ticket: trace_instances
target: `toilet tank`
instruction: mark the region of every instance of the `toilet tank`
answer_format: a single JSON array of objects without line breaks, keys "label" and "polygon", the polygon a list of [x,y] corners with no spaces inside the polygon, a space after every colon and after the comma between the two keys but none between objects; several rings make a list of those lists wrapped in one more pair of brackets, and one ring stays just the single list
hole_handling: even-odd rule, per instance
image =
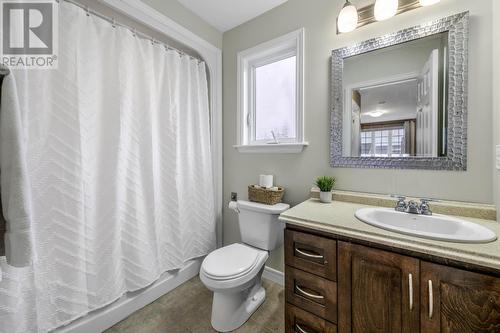
[{"label": "toilet tank", "polygon": [[238,207],[239,213],[238,217],[241,239],[243,243],[265,250],[271,251],[283,244],[284,223],[278,220],[279,215],[291,207],[287,204],[281,203],[273,205],[268,205],[252,202],[238,200]]}]

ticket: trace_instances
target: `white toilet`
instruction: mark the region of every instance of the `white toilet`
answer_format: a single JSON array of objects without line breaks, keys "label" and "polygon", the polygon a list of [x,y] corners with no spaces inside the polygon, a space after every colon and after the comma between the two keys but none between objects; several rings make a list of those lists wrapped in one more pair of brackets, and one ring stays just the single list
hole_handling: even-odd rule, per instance
[{"label": "white toilet", "polygon": [[279,214],[287,210],[290,205],[284,204],[268,205],[245,201],[237,201],[237,208],[239,225],[242,243],[232,244],[218,249],[212,252],[204,259],[200,271],[200,278],[207,288],[214,292],[211,322],[214,329],[221,332],[228,332],[236,329],[246,322],[253,313],[265,301],[265,291],[261,284],[261,278],[265,263],[269,256],[269,252],[283,243],[283,236],[284,224],[278,220]]}]

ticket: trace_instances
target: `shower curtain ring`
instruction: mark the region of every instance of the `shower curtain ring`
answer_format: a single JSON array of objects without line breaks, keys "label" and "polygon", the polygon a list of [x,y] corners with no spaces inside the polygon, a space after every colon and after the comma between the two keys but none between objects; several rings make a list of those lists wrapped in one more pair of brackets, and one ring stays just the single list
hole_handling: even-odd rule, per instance
[{"label": "shower curtain ring", "polygon": [[153,38],[151,38],[151,44],[154,45],[155,45],[155,39]]},{"label": "shower curtain ring", "polygon": [[136,37],[137,36],[136,32],[136,28],[133,28],[132,31],[133,36]]},{"label": "shower curtain ring", "polygon": [[86,15],[89,16],[90,16],[90,11],[89,6],[86,6],[85,11],[86,9]]},{"label": "shower curtain ring", "polygon": [[116,21],[113,17],[111,21],[113,21],[111,23],[113,28],[116,28]]}]

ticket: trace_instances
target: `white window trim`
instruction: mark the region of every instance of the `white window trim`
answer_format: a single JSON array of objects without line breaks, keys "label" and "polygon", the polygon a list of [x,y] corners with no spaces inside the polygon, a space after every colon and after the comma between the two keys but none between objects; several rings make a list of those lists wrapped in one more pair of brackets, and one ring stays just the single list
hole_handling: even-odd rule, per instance
[{"label": "white window trim", "polygon": [[[237,144],[233,146],[241,153],[300,153],[308,144],[304,139],[304,49],[305,29],[303,28],[272,40],[268,41],[246,50],[239,52],[237,56],[238,69],[237,74],[237,110]],[[250,142],[250,129],[249,122],[256,120],[250,118],[252,114],[253,106],[254,101],[250,97],[254,96],[252,80],[250,77],[254,73],[253,68],[257,65],[261,66],[285,58],[283,54],[288,51],[296,57],[297,70],[296,77],[297,86],[296,101],[296,139],[292,140],[288,139],[278,143],[255,142]]]}]

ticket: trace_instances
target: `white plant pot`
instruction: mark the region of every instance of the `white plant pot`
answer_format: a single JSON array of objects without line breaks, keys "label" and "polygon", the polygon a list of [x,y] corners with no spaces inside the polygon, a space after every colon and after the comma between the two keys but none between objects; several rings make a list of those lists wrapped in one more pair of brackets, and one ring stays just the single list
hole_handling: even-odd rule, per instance
[{"label": "white plant pot", "polygon": [[324,203],[331,203],[332,201],[332,192],[330,191],[326,192],[320,191],[320,201]]}]

